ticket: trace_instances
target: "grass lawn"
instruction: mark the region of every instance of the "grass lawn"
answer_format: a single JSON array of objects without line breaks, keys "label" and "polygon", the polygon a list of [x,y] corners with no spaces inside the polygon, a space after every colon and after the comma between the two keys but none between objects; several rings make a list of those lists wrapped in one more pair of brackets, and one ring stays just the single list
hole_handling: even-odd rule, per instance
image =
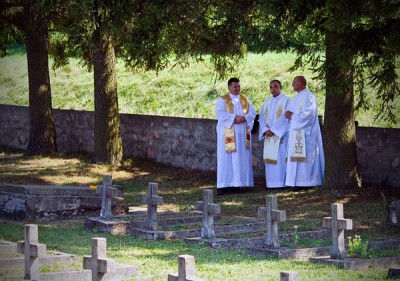
[{"label": "grass lawn", "polygon": [[[91,254],[91,237],[107,237],[107,255],[118,262],[137,266],[142,274],[154,276],[153,280],[166,280],[168,272],[177,272],[177,256],[181,254],[193,255],[196,261],[197,277],[209,280],[279,280],[279,272],[292,269],[298,272],[300,280],[384,280],[388,270],[369,269],[360,271],[340,270],[330,266],[311,264],[303,260],[286,260],[268,259],[249,255],[246,250],[214,249],[199,245],[188,245],[178,240],[162,241],[150,241],[132,238],[128,235],[113,235],[84,230],[82,219],[64,221],[46,222],[39,223],[39,241],[46,244],[48,250],[55,250],[82,256]],[[140,195],[146,191],[148,181],[159,182],[159,192],[166,204],[161,207],[166,210],[184,211],[193,209],[195,202],[202,199],[201,194],[203,189],[215,187],[216,173],[183,170],[137,159],[127,159],[123,165],[119,167],[91,163],[88,155],[64,154],[48,157],[26,157],[21,152],[0,148],[0,183],[19,184],[78,185],[100,184],[102,175],[111,174],[115,183],[123,186],[125,198],[131,205],[140,205]],[[346,236],[361,235],[362,239],[370,241],[382,238],[391,238],[400,239],[399,230],[384,225],[386,210],[378,191],[383,191],[388,199],[399,198],[400,191],[376,186],[372,186],[350,191],[332,192],[318,188],[295,192],[291,189],[276,191],[265,190],[264,178],[256,178],[254,191],[247,193],[233,194],[215,197],[215,201],[220,204],[223,216],[239,215],[252,217],[256,216],[257,207],[264,205],[266,194],[277,194],[279,199],[279,209],[287,211],[287,221],[280,225],[280,232],[293,232],[293,226],[298,225],[298,231],[320,229],[323,216],[330,216],[330,204],[336,202],[344,203],[344,217],[353,219],[354,230],[346,232]],[[23,223],[2,220],[0,227],[0,239],[15,241],[23,239]],[[54,271],[60,268],[42,267],[42,271]],[[400,248],[390,254],[400,256]],[[82,263],[78,262],[72,268],[82,268]],[[0,278],[6,272],[0,269]]]},{"label": "grass lawn", "polygon": [[[143,72],[133,72],[126,68],[121,60],[117,62],[117,74],[118,102],[120,113],[172,116],[196,118],[208,118],[215,119],[215,103],[218,97],[226,93],[227,89],[226,80],[218,80],[209,59],[205,58],[204,62],[192,62],[185,70],[178,66],[170,66],[158,73],[153,71]],[[316,79],[314,74],[308,69],[300,69],[294,72],[289,72],[289,68],[293,65],[296,57],[294,53],[267,53],[263,55],[249,53],[243,61],[238,61],[237,70],[227,76],[239,77],[241,81],[242,93],[249,97],[257,111],[260,111],[263,101],[270,96],[269,83],[272,79],[279,79],[282,83],[283,87],[282,91],[290,97],[296,95],[291,86],[294,75],[304,75],[307,79],[309,88],[317,97],[319,115],[324,115],[325,101],[325,85],[323,81]],[[58,69],[51,69],[50,76],[53,108],[94,111],[94,93],[93,72],[89,72],[80,66],[78,59],[70,59],[70,63]],[[27,61],[25,53],[17,53],[0,59],[0,103],[5,104],[29,106]],[[366,85],[367,94],[366,100],[371,101],[371,107],[367,110],[359,110],[356,114],[356,119],[360,126],[383,127],[399,128],[400,107],[394,109],[398,121],[393,124],[384,120],[375,121],[374,117],[379,110],[379,103],[375,98],[377,92]],[[393,104],[400,104],[399,96]],[[356,94],[355,103],[359,98]]]}]

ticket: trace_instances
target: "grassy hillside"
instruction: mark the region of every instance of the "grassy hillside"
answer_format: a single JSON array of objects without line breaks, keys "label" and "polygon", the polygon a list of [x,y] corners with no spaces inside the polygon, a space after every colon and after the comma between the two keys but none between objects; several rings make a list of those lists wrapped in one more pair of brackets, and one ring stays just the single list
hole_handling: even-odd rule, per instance
[{"label": "grassy hillside", "polygon": [[[211,64],[206,61],[202,63],[192,63],[188,68],[172,67],[160,72],[133,73],[125,68],[123,62],[118,62],[117,68],[118,82],[119,107],[121,113],[147,114],[156,115],[205,118],[215,118],[214,108],[217,97],[227,92],[226,80],[217,80]],[[271,79],[280,79],[283,83],[283,91],[291,97],[295,94],[290,85],[294,76],[299,75],[305,75],[308,79],[310,89],[317,95],[320,115],[324,115],[324,81],[313,79],[313,75],[310,70],[297,71],[291,74],[288,70],[295,60],[295,54],[273,53],[263,55],[249,54],[247,58],[239,63],[238,71],[229,75],[241,78],[242,90],[252,101],[256,109],[260,110],[263,100],[269,96],[268,84]],[[93,73],[79,66],[78,60],[71,59],[70,64],[59,69],[51,70],[51,78],[52,100],[54,108],[92,111],[94,107],[93,88]],[[26,60],[26,54],[16,54],[0,59],[0,103],[28,106],[28,84]],[[357,112],[357,119],[360,126],[391,127],[399,127],[399,122],[392,124],[384,121],[374,122],[373,118],[379,104],[374,104],[368,112]],[[397,109],[397,117],[400,118],[400,109]],[[373,100],[373,92],[369,98]]]}]

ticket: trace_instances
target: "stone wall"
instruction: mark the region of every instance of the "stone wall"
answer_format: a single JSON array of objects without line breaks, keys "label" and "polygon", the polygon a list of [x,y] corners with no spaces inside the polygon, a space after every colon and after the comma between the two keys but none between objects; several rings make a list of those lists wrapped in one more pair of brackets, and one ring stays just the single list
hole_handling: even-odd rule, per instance
[{"label": "stone wall", "polygon": [[[187,169],[195,169],[216,171],[216,120],[169,117],[143,115],[121,114],[121,131],[123,143],[124,155],[151,159],[157,162]],[[400,187],[400,129],[357,127],[357,147],[359,166],[364,183],[374,183]],[[93,112],[66,110],[54,110],[57,135],[57,143],[59,151],[67,152],[78,151],[84,151],[93,152]],[[28,107],[5,105],[0,105],[0,145],[3,145],[25,150],[28,142],[29,122],[29,111]],[[264,176],[264,165],[262,159],[262,145],[258,140],[258,127],[252,131],[253,164],[255,176]]]},{"label": "stone wall", "polygon": [[362,176],[363,182],[368,183],[379,184],[385,186],[391,186],[400,187],[400,129],[377,128],[367,127],[358,127],[356,131],[357,137],[357,154],[359,167]]}]

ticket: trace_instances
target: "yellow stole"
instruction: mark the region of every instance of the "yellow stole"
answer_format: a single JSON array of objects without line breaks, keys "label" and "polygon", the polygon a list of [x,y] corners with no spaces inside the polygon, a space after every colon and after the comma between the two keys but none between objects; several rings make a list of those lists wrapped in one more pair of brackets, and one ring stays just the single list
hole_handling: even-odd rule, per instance
[{"label": "yellow stole", "polygon": [[[225,144],[225,148],[227,152],[236,152],[235,137],[235,136],[233,125],[229,128],[224,128]],[[230,113],[234,113],[234,105],[229,93],[221,97],[225,103],[225,110]],[[248,101],[246,97],[240,94],[239,93],[239,98],[242,108],[244,116],[248,113],[249,107]],[[250,149],[250,130],[247,126],[246,129],[246,149]]]}]

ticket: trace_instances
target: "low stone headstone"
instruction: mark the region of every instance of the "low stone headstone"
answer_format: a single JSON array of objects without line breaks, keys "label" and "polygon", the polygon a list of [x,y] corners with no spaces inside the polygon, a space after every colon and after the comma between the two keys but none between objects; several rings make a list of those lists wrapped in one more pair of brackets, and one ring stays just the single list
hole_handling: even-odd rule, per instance
[{"label": "low stone headstone", "polygon": [[194,257],[190,255],[181,255],[179,256],[178,257],[178,273],[176,274],[168,274],[168,281],[203,281],[205,280],[201,279],[195,277],[196,273]]},{"label": "low stone headstone", "polygon": [[107,175],[103,176],[101,192],[101,205],[100,218],[108,220],[112,218],[112,199],[117,197],[118,195],[118,189],[112,186],[112,176],[110,175]]},{"label": "low stone headstone", "polygon": [[390,221],[392,224],[396,224],[400,225],[400,200],[398,200],[390,203],[388,207],[389,207],[389,217]]},{"label": "low stone headstone", "polygon": [[201,233],[201,237],[205,239],[213,239],[216,237],[214,229],[214,215],[217,215],[221,213],[220,205],[218,204],[213,203],[213,191],[209,189],[205,189],[204,191],[203,189],[203,201],[197,201],[196,204],[196,210],[204,212],[203,213],[202,228]]},{"label": "low stone headstone", "polygon": [[9,241],[4,240],[0,240],[0,256],[1,254],[17,252],[17,244]]},{"label": "low stone headstone", "polygon": [[17,242],[17,252],[23,254],[25,258],[25,268],[24,279],[39,280],[39,258],[46,256],[46,245],[38,243],[38,226],[33,224],[25,224],[25,240]]},{"label": "low stone headstone", "polygon": [[331,205],[331,209],[332,217],[323,217],[323,227],[331,228],[332,232],[332,242],[333,244],[331,254],[331,259],[345,259],[346,257],[345,241],[344,234],[344,230],[352,230],[352,219],[344,219],[343,204],[339,203],[334,203]]},{"label": "low stone headstone", "polygon": [[142,203],[148,204],[147,205],[147,216],[146,229],[151,230],[158,230],[157,209],[158,205],[162,205],[163,201],[162,197],[158,196],[158,183],[153,182],[149,182],[148,185],[148,191],[147,195],[143,195],[142,198]]},{"label": "low stone headstone", "polygon": [[117,264],[114,260],[106,258],[106,238],[92,238],[92,256],[83,256],[83,268],[88,269],[92,271],[92,281],[111,280],[124,280],[130,277],[138,275],[138,269],[132,266],[117,266]]},{"label": "low stone headstone", "polygon": [[387,276],[387,279],[400,279],[400,267],[392,267],[394,268],[389,268]]},{"label": "low stone headstone", "polygon": [[267,195],[266,200],[266,207],[260,207],[258,210],[258,216],[262,216],[263,213],[266,220],[266,229],[265,246],[272,248],[279,248],[280,246],[278,228],[278,223],[286,221],[286,211],[278,210],[278,199],[276,195]]},{"label": "low stone headstone", "polygon": [[280,281],[298,281],[298,276],[297,272],[293,271],[282,271],[284,272],[280,272]]}]

